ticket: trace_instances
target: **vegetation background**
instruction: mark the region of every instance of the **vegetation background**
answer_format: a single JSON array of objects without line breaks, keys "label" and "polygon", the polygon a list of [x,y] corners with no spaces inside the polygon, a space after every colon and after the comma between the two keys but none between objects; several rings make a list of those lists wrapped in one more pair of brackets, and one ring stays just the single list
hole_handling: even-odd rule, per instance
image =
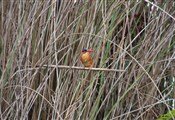
[{"label": "vegetation background", "polygon": [[[137,119],[142,120],[165,119],[168,115],[169,119],[175,117],[174,113],[169,111],[174,110],[175,96],[174,88],[175,80],[175,3],[173,0],[157,0],[153,1],[149,0],[74,0],[0,0],[0,50],[1,54],[0,61],[1,64],[0,69],[0,119],[5,120],[9,119],[26,120],[34,119],[43,120],[76,120],[80,119],[99,120],[130,120]],[[82,48],[93,48],[95,52],[93,54],[94,64],[93,68],[99,68],[102,70],[92,72],[90,79],[86,79],[90,72],[86,70],[60,68],[58,65],[83,67],[79,58]],[[103,67],[109,69],[109,71],[103,71]],[[123,70],[116,72],[112,69]],[[162,115],[166,113],[170,113],[163,116]]]}]

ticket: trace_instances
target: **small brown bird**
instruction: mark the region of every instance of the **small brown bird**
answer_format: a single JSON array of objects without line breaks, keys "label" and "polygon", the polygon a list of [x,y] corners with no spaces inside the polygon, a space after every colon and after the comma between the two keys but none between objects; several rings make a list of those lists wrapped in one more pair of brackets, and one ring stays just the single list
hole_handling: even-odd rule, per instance
[{"label": "small brown bird", "polygon": [[90,49],[83,48],[82,51],[80,59],[82,63],[85,67],[92,67],[93,65],[93,60],[91,56],[91,54],[93,51],[94,50]]}]

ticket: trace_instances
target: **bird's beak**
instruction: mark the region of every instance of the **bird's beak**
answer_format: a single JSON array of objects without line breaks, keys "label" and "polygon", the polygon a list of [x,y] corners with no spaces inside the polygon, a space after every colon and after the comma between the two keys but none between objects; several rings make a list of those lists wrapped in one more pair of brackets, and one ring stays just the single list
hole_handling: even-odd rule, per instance
[{"label": "bird's beak", "polygon": [[93,49],[88,49],[87,52],[93,52]]}]

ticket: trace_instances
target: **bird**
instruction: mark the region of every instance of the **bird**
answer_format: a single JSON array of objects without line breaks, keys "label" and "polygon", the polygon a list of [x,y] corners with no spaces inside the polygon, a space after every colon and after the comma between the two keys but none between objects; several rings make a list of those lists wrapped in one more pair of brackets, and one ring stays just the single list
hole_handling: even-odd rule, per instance
[{"label": "bird", "polygon": [[81,52],[81,54],[80,59],[82,63],[84,66],[84,67],[88,67],[89,68],[93,66],[93,60],[91,56],[91,54],[93,51],[94,50],[90,49],[83,48]]}]

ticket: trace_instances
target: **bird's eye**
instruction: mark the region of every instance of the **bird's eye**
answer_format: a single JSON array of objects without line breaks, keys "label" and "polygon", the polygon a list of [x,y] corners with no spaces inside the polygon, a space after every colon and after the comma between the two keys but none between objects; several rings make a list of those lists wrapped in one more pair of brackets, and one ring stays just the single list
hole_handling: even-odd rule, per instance
[{"label": "bird's eye", "polygon": [[87,52],[87,49],[83,48],[82,51],[83,52]]}]

